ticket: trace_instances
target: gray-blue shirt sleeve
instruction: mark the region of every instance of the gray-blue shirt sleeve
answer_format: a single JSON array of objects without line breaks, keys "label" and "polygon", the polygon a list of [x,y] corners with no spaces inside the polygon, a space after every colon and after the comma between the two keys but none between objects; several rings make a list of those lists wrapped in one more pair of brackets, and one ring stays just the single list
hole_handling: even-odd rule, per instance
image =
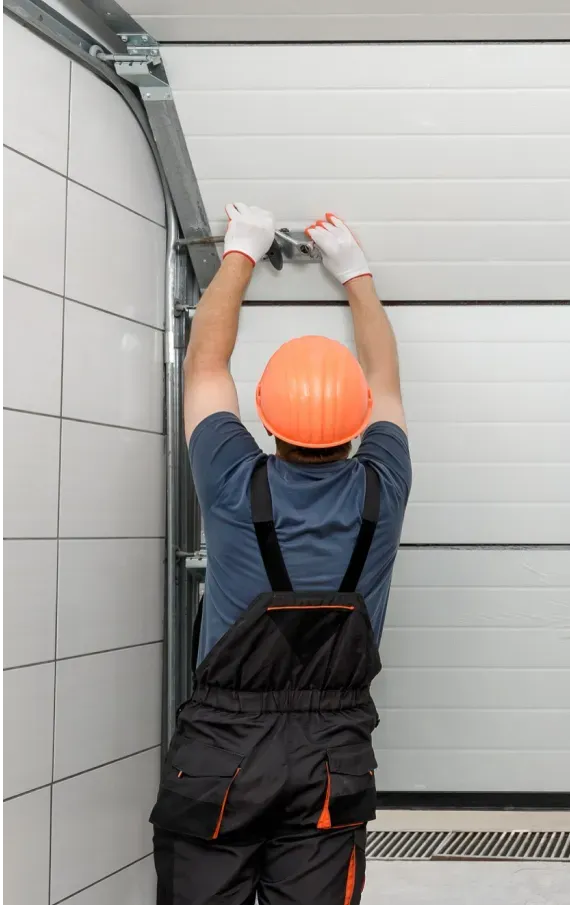
[{"label": "gray-blue shirt sleeve", "polygon": [[404,507],[407,502],[411,488],[412,480],[412,469],[408,441],[406,435],[402,429],[393,422],[373,422],[365,431],[355,457],[361,461],[366,461],[376,467],[382,477],[387,478],[401,497]]},{"label": "gray-blue shirt sleeve", "polygon": [[257,443],[236,415],[228,412],[216,412],[206,418],[196,426],[190,438],[189,449],[190,461],[194,483],[201,508],[205,510],[211,507],[219,498],[226,484],[236,469],[249,459],[255,461],[262,453]]}]

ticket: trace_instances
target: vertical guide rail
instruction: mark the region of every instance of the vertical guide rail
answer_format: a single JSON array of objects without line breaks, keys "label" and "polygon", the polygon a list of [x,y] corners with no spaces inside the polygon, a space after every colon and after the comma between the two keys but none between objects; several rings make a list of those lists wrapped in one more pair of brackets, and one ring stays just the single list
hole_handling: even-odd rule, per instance
[{"label": "vertical guide rail", "polygon": [[162,743],[167,745],[174,732],[176,707],[179,701],[179,684],[177,676],[177,630],[179,601],[177,573],[179,568],[177,556],[181,502],[180,498],[179,461],[180,431],[182,418],[180,399],[180,358],[178,346],[179,320],[175,315],[180,277],[180,255],[176,249],[178,234],[178,224],[172,200],[167,193],[166,201],[167,239],[165,277],[165,323],[164,346],[165,380],[166,478],[166,587],[164,622],[164,695]]},{"label": "vertical guide rail", "polygon": [[[181,660],[184,671],[183,678],[185,697],[189,697],[192,691],[192,680],[191,657],[193,629],[197,612],[203,575],[186,569],[186,557],[182,557],[180,563],[182,584],[184,589],[185,613],[185,624],[181,626],[180,642]],[[184,446],[181,473],[181,497],[188,502],[186,508],[181,531],[181,545],[183,551],[198,551],[201,547],[202,519],[192,479],[187,448],[185,443]],[[185,346],[188,341],[192,327],[192,320],[200,295],[197,279],[193,279],[189,291],[189,307],[184,318],[185,324]]]}]

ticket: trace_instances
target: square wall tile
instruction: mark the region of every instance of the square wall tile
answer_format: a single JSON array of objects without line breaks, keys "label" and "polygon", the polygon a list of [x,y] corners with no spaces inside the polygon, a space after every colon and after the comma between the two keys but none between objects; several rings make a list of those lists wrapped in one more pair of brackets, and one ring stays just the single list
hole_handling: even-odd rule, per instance
[{"label": "square wall tile", "polygon": [[51,900],[52,904],[82,889],[150,853],[152,849],[152,829],[147,820],[156,798],[159,776],[160,748],[144,753],[57,783],[53,787],[52,846],[52,877]]},{"label": "square wall tile", "polygon": [[63,293],[64,267],[66,178],[8,149],[4,149],[4,275],[39,288],[59,294]]},{"label": "square wall tile", "polygon": [[[4,16],[4,72],[11,74],[4,82],[4,143],[9,146],[64,174],[67,166],[70,72],[71,63],[69,58],[11,18]],[[27,65],[21,66],[24,58]]]},{"label": "square wall tile", "polygon": [[156,905],[157,887],[156,873],[154,867],[153,858],[149,856],[90,887],[67,900],[66,905]]},{"label": "square wall tile", "polygon": [[60,536],[68,538],[113,537],[162,537],[164,533],[164,438],[159,435],[124,429],[67,421],[63,422],[60,510]]},{"label": "square wall tile", "polygon": [[51,782],[52,774],[54,697],[54,662],[4,671],[4,797],[10,797]]},{"label": "square wall tile", "polygon": [[81,186],[69,183],[66,294],[69,298],[154,326],[162,327],[164,322],[164,283],[166,236],[164,228]]},{"label": "square wall tile", "polygon": [[3,545],[4,557],[4,669],[45,661],[55,657],[55,629],[57,562],[57,540],[5,540]]},{"label": "square wall tile", "polygon": [[4,403],[6,407],[41,413],[60,415],[61,389],[62,340],[63,322],[62,318],[63,302],[60,297],[5,279],[4,286]]},{"label": "square wall tile", "polygon": [[7,538],[48,538],[57,536],[59,460],[60,422],[58,418],[4,411],[4,533]]},{"label": "square wall tile", "polygon": [[63,416],[157,432],[163,432],[163,385],[163,332],[69,301],[66,303],[63,401]]},{"label": "square wall tile", "polygon": [[[130,108],[116,91],[80,65],[72,63],[71,118],[69,172],[70,178],[160,223],[164,223],[165,209],[162,187],[153,156],[145,136]],[[95,109],[99,115],[92,116]]]},{"label": "square wall tile", "polygon": [[50,806],[51,792],[50,788],[44,788],[4,803],[4,900],[7,905],[43,905],[48,902],[49,887],[50,833]]},{"label": "square wall tile", "polygon": [[161,703],[162,695],[162,644],[158,643],[59,661],[57,667],[55,739],[55,780],[61,779],[160,744]]},{"label": "square wall tile", "polygon": [[98,540],[66,540],[60,542],[57,654],[60,658],[161,640],[163,632],[164,572],[165,542],[161,539],[102,539]]}]

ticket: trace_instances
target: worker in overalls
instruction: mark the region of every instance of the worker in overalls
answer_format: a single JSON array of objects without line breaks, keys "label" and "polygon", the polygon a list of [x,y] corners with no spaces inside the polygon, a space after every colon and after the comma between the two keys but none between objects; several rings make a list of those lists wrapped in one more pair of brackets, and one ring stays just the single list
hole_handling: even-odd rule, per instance
[{"label": "worker in overalls", "polygon": [[[354,327],[358,360],[341,344],[318,335],[287,341],[270,359],[255,391],[257,414],[276,444],[276,456],[265,456],[242,421],[229,364],[236,340],[240,307],[255,266],[274,241],[274,217],[263,210],[239,204],[228,206],[229,222],[222,265],[197,307],[186,358],[184,414],[192,471],[204,521],[208,557],[195,689],[191,700],[181,708],[152,816],[160,905],[244,905],[270,905],[358,905],[364,884],[366,823],[375,817],[375,758],[371,737],[378,720],[369,687],[380,669],[378,647],[411,478],[395,341],[361,248],[343,222],[330,214],[306,230],[322,252],[324,267],[346,287]],[[251,311],[249,351],[253,365],[266,346]],[[304,308],[286,316],[303,333]],[[244,400],[248,421],[253,419],[254,386]],[[282,312],[273,308],[276,329],[286,322]],[[357,453],[350,459],[351,441],[362,436]]]}]

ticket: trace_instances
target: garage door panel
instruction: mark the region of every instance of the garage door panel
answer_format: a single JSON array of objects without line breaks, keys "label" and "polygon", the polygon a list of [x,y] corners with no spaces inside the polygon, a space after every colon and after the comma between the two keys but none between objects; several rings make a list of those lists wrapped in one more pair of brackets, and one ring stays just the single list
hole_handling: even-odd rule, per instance
[{"label": "garage door panel", "polygon": [[450,667],[516,668],[524,665],[530,668],[569,668],[568,633],[567,629],[499,629],[495,627],[492,631],[485,629],[425,629],[417,628],[395,629],[387,628],[383,636],[381,647],[381,659],[386,666],[438,667],[443,663]]},{"label": "garage door panel", "polygon": [[[566,383],[529,384],[524,382],[496,384],[490,383],[467,383],[459,384],[403,381],[402,390],[406,413],[409,423],[420,420],[428,421],[435,425],[440,422],[485,422],[490,423],[510,421],[537,423],[546,422],[563,422],[568,420],[567,410],[570,406],[570,389]],[[256,419],[255,402],[256,381],[239,383],[238,392],[241,415],[246,422]]]},{"label": "garage door panel", "polygon": [[567,135],[515,136],[488,135],[452,136],[335,136],[333,154],[329,137],[317,135],[262,136],[186,137],[198,180],[216,178],[221,172],[228,179],[275,178],[277,166],[281,178],[295,178],[301,173],[314,178],[351,178],[357,174],[361,178],[503,178],[570,178],[570,139]]},{"label": "garage door panel", "polygon": [[410,502],[402,534],[402,543],[423,544],[428,536],[431,543],[440,544],[553,544],[567,536],[570,522],[570,504],[513,504],[461,503],[435,504]]},{"label": "garage door panel", "polygon": [[[379,296],[386,302],[399,301],[453,302],[468,301],[568,301],[570,281],[570,264],[563,261],[540,262],[419,262],[381,263],[369,261]],[[309,302],[345,301],[345,292],[328,274],[315,265],[288,265],[284,278],[267,264],[262,264],[256,272],[246,295],[248,301],[280,303],[298,300]]]},{"label": "garage door panel", "polygon": [[490,464],[483,465],[465,464],[417,464],[414,470],[414,483],[410,500],[414,503],[442,503],[447,502],[457,504],[473,502],[483,504],[490,502],[515,504],[522,503],[549,503],[570,502],[570,465]]},{"label": "garage door panel", "polygon": [[563,790],[570,788],[567,770],[562,774],[561,764],[570,757],[570,659],[568,651],[570,612],[570,549],[400,549],[396,562],[381,649],[384,668],[373,684],[373,696],[382,722],[375,734],[378,788],[385,791],[426,789],[456,791]]},{"label": "garage door panel", "polygon": [[[567,592],[570,588],[570,547],[563,550],[507,549],[503,550],[483,549],[473,550],[401,549],[395,563],[392,585],[393,589],[450,588],[460,594],[465,589],[521,588],[560,588]],[[566,599],[570,606],[570,593]]]},{"label": "garage door panel", "polygon": [[570,80],[570,64],[567,49],[561,45],[537,45],[532,48],[533,69],[529,68],[529,48],[518,45],[482,45],[434,47],[418,45],[413,48],[413,62],[409,49],[396,46],[346,45],[342,47],[342,65],[331,65],[331,57],[340,62],[339,49],[320,45],[274,46],[192,46],[191,55],[187,47],[162,47],[170,84],[175,92],[186,90],[225,89],[230,85],[237,91],[259,88],[260,72],[265,90],[289,88],[306,90],[309,72],[311,87],[327,90],[345,89],[410,88],[523,88],[527,87],[567,88]]},{"label": "garage door panel", "polygon": [[445,423],[434,425],[424,422],[411,422],[408,427],[414,462],[454,462],[463,461],[497,463],[504,462],[567,463],[570,452],[570,423],[532,425],[521,423],[504,424],[466,423],[453,424]]},{"label": "garage door panel", "polygon": [[[402,378],[406,381],[462,382],[475,381],[486,382],[491,376],[495,382],[530,381],[570,382],[570,356],[567,343],[480,343],[424,342],[410,343],[405,341],[399,343],[399,355]],[[252,381],[259,377],[266,363],[277,348],[276,342],[247,342],[238,345],[231,361],[232,373],[236,381]],[[354,351],[354,342],[348,342],[349,348]],[[567,409],[570,415],[570,398]]]},{"label": "garage door panel", "polygon": [[380,724],[375,734],[375,745],[385,751],[404,748],[408,750],[473,750],[477,749],[531,751],[541,748],[546,738],[550,750],[568,751],[570,711],[567,706],[560,709],[528,708],[516,710],[467,710],[462,707],[458,709],[409,709],[404,713],[394,709],[383,710]]},{"label": "garage door panel", "polygon": [[[366,254],[380,248],[382,256],[382,266],[403,261],[474,262],[499,260],[522,261],[568,261],[570,245],[570,223],[464,223],[405,222],[369,223],[351,220],[351,226],[356,233]],[[227,222],[210,221],[213,234],[223,234]],[[295,230],[303,230],[310,222],[290,221],[288,227]],[[322,215],[325,211],[314,208],[312,213]]]},{"label": "garage door panel", "polygon": [[476,178],[469,181],[458,179],[427,180],[383,179],[380,172],[377,179],[360,179],[357,174],[346,180],[301,177],[280,179],[277,174],[272,178],[233,180],[220,173],[214,178],[201,180],[200,185],[204,202],[212,223],[222,223],[228,199],[238,195],[250,203],[273,210],[278,222],[293,228],[295,224],[303,227],[327,210],[338,211],[352,223],[381,220],[391,223],[402,221],[422,222],[453,221],[564,221],[570,218],[570,180],[549,179],[547,173],[539,180],[529,181],[513,179],[506,181]]},{"label": "garage door panel", "polygon": [[[390,307],[387,312],[399,342],[468,342],[476,344],[483,342],[554,342],[570,341],[570,307],[545,305],[513,308],[509,306],[444,306]],[[276,349],[279,344],[300,335],[300,330],[310,333],[320,333],[350,345],[353,341],[352,320],[348,306],[281,306],[269,304],[264,308],[243,307],[240,317],[240,340],[244,342],[269,342]]]},{"label": "garage door panel", "polygon": [[565,711],[570,700],[570,669],[501,669],[435,668],[428,670],[394,667],[383,670],[373,685],[373,695],[377,707],[383,715],[385,710],[397,708],[402,711],[402,716],[413,725],[410,702],[415,710],[424,708],[428,710],[447,708],[459,708],[467,712],[492,709],[505,710],[517,710],[523,701],[525,707],[533,710],[548,708]]},{"label": "garage door panel", "polygon": [[312,135],[418,135],[445,134],[449,135],[476,134],[563,134],[570,131],[570,93],[565,88],[546,93],[541,89],[496,90],[492,92],[475,90],[391,89],[366,90],[366,114],[364,118],[351,89],[316,91],[308,87],[295,90],[285,87],[273,91],[269,105],[266,90],[243,89],[240,93],[240,103],[236,104],[235,90],[178,91],[177,108],[184,134],[190,138],[205,136],[291,135],[297,132],[300,119],[310,121]]},{"label": "garage door panel", "polygon": [[[570,268],[566,254],[570,204],[570,47],[532,45],[300,46],[192,48],[192,67],[174,47],[166,50],[166,59],[194,166],[203,191],[207,213],[214,225],[224,220],[224,204],[232,197],[273,208],[280,224],[298,228],[329,209],[341,214],[360,234],[382,298],[402,301],[567,300]],[[343,298],[343,292],[316,267],[287,266],[280,276],[263,267],[257,268],[247,297],[254,301],[335,300]],[[469,15],[470,28],[476,29],[476,17]],[[431,11],[427,18],[433,26],[437,18]]]},{"label": "garage door panel", "polygon": [[[385,624],[386,628],[486,628],[490,630],[509,628],[561,628],[570,629],[570,586],[560,588],[544,587],[435,587],[400,587],[393,585]],[[570,549],[567,554],[570,560]]]},{"label": "garage door panel", "polygon": [[382,749],[376,749],[376,755],[379,765],[376,775],[378,791],[507,792],[533,791],[540,792],[557,792],[570,791],[568,764],[568,751],[550,751],[541,749],[534,751],[502,751],[477,749],[473,751],[445,750],[394,750],[388,758]]}]

